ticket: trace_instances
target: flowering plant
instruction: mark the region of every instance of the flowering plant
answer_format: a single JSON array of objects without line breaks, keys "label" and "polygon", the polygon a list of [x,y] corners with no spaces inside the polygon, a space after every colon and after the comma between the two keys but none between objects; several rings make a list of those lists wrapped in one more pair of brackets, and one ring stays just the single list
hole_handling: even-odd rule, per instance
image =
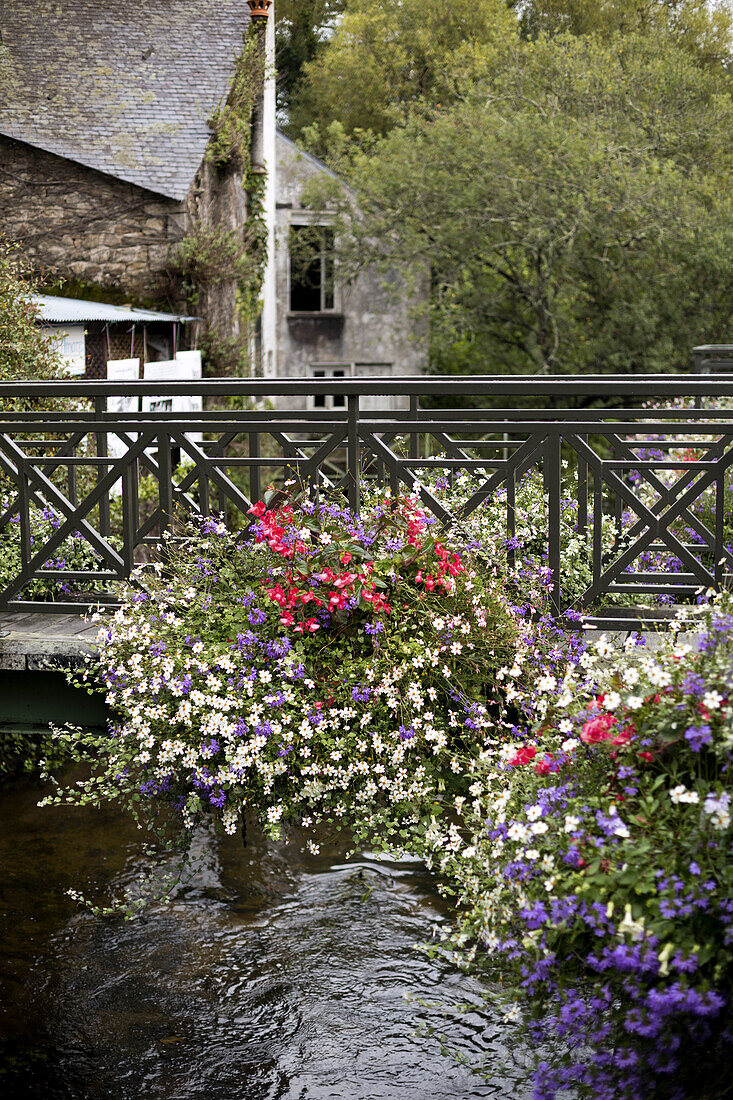
[{"label": "flowering plant", "polygon": [[[96,573],[105,567],[101,558],[80,533],[73,531],[41,566],[49,573],[26,582],[18,596],[24,599],[59,600],[82,592],[103,591],[105,582],[94,579],[82,580],[65,579],[60,570]],[[22,559],[21,548],[21,527],[19,514],[11,514],[0,532],[0,591],[16,579],[21,572]],[[63,517],[48,505],[41,509],[32,503],[29,508],[29,542],[32,552],[50,539],[62,524]],[[0,495],[0,512],[5,513],[14,500],[14,495]],[[112,536],[110,540],[113,546],[118,546],[118,540]],[[55,570],[59,571],[58,579],[52,575]]]},{"label": "flowering plant", "polygon": [[511,1015],[526,1014],[535,1042],[560,1039],[566,1043],[565,1057],[538,1066],[535,1096],[548,1099],[567,1087],[597,1098],[683,1096],[699,1067],[686,1054],[696,1044],[704,1058],[733,1038],[727,1028],[733,972],[733,871],[730,867],[733,616],[729,599],[715,605],[695,646],[678,643],[674,629],[652,654],[633,645],[618,654],[604,638],[566,674],[544,716],[520,743],[483,754],[468,767],[474,771],[470,800],[459,805],[461,820],[446,832],[436,823],[427,835],[433,864],[451,879],[463,911],[455,946],[457,959],[498,969],[512,976],[519,1000]]},{"label": "flowering plant", "polygon": [[520,630],[491,571],[476,569],[473,550],[449,548],[434,529],[435,521],[410,497],[383,501],[358,518],[338,502],[322,503],[270,493],[251,509],[254,522],[246,535],[233,535],[211,518],[169,546],[155,576],[140,572],[121,609],[101,628],[99,671],[111,707],[120,716],[103,743],[81,732],[74,735],[77,754],[95,757],[95,772],[89,782],[58,794],[59,800],[119,799],[134,809],[149,804],[151,819],[166,804],[188,831],[198,821],[212,819],[234,833],[247,807],[258,813],[274,836],[287,821],[309,827],[322,820],[396,833],[408,823],[416,824],[458,770],[456,755],[482,743],[504,696],[495,671],[512,656]]}]

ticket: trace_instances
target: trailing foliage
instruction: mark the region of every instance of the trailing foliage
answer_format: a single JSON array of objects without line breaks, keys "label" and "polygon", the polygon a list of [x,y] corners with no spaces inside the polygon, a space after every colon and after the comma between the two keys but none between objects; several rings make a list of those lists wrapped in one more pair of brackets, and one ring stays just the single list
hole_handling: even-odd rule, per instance
[{"label": "trailing foliage", "polygon": [[[517,1000],[509,1017],[526,1019],[534,1043],[561,1040],[554,1059],[539,1065],[534,1096],[549,1100],[569,1088],[596,1098],[718,1096],[730,1085],[724,1062],[716,1074],[713,1059],[729,1055],[733,927],[733,873],[730,865],[733,643],[733,605],[727,596],[694,629],[702,631],[690,644],[675,641],[681,620],[650,654],[634,642],[618,651],[604,638],[561,677],[546,675],[535,684],[544,701],[544,717],[512,745],[492,748],[467,764],[474,777],[467,799],[456,803],[459,820],[447,830],[437,824],[428,835],[431,863],[447,875],[462,911],[453,958],[513,984]],[[521,661],[502,673],[511,680]]]},{"label": "trailing foliage", "polygon": [[256,29],[247,38],[238,59],[233,80],[226,100],[215,109],[208,121],[212,134],[206,152],[206,160],[220,168],[233,164],[238,165],[246,180],[251,168],[251,132],[252,114],[261,92],[264,79],[264,53],[259,35]]},{"label": "trailing foliage", "polygon": [[103,631],[100,665],[109,704],[122,715],[104,746],[97,776],[64,798],[83,801],[91,795],[170,802],[188,828],[207,817],[235,832],[245,807],[252,807],[277,835],[283,822],[351,821],[365,830],[390,817],[392,830],[419,821],[419,807],[440,796],[455,752],[491,723],[490,710],[498,705],[493,673],[518,643],[518,627],[507,607],[497,578],[475,571],[472,551],[449,550],[431,530],[434,520],[408,498],[393,508],[385,504],[358,520],[337,503],[318,506],[301,499],[269,511],[262,503],[253,508],[258,520],[250,538],[232,538],[222,525],[207,519],[182,553],[170,548],[159,582],[147,581]]}]

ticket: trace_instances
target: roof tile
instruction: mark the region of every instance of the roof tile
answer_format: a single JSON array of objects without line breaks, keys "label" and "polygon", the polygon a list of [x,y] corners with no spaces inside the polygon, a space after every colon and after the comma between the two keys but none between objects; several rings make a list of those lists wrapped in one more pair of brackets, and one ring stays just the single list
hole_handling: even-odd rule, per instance
[{"label": "roof tile", "polygon": [[0,133],[161,194],[182,200],[201,162],[210,133],[207,122],[215,106],[226,97],[249,21],[247,0],[89,0],[5,0],[0,7]]}]

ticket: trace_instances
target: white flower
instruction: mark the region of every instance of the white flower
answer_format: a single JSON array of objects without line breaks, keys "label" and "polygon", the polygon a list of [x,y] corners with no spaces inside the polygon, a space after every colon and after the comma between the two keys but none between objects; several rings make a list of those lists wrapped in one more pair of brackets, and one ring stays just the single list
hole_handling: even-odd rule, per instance
[{"label": "white flower", "polygon": [[576,831],[579,827],[582,821],[577,816],[571,815],[566,815],[564,825],[564,832],[569,833]]},{"label": "white flower", "polygon": [[568,734],[572,732],[573,728],[573,722],[569,719],[565,718],[560,721],[558,725],[558,730],[562,733]]},{"label": "white flower", "polygon": [[688,790],[683,784],[680,784],[670,790],[670,799],[674,804],[689,803],[699,803],[699,796],[697,792]]},{"label": "white flower", "polygon": [[617,708],[621,701],[621,697],[617,692],[613,691],[606,694],[603,703],[605,709],[609,711]]},{"label": "white flower", "polygon": [[575,750],[581,742],[576,738],[568,738],[562,743],[561,747],[564,752],[570,752]]},{"label": "white flower", "polygon": [[617,933],[620,937],[626,934],[630,935],[632,939],[639,940],[643,938],[644,932],[644,919],[641,918],[637,921],[633,920],[630,903],[625,906],[625,914],[623,920],[618,924]]},{"label": "white flower", "polygon": [[629,709],[634,710],[639,709],[643,705],[644,701],[642,697],[635,695],[629,695],[626,699],[626,705]]},{"label": "white flower", "polygon": [[546,674],[539,678],[537,685],[537,690],[544,692],[549,692],[555,689],[557,685],[556,677],[550,674]]},{"label": "white flower", "polygon": [[653,665],[649,670],[649,679],[652,684],[657,687],[667,687],[671,682],[671,674],[666,670],[657,665]]},{"label": "white flower", "polygon": [[702,697],[702,705],[709,710],[714,710],[719,708],[721,703],[723,700],[723,696],[714,690],[712,690],[705,693]]},{"label": "white flower", "polygon": [[621,677],[624,683],[627,687],[631,687],[639,681],[639,672],[637,668],[632,666],[633,667],[626,668],[622,673]]}]

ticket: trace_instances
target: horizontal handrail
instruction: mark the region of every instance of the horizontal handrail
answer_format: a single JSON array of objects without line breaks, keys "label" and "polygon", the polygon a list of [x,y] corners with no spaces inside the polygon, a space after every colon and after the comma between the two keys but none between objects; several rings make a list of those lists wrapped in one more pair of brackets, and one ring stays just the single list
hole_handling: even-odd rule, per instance
[{"label": "horizontal handrail", "polygon": [[0,398],[36,397],[41,398],[128,396],[248,396],[264,398],[269,396],[358,395],[371,396],[498,395],[565,396],[570,392],[575,395],[598,397],[619,396],[667,397],[674,396],[733,396],[733,374],[710,374],[681,375],[536,375],[404,376],[399,378],[287,379],[216,378],[193,381],[96,381],[0,382]]}]

